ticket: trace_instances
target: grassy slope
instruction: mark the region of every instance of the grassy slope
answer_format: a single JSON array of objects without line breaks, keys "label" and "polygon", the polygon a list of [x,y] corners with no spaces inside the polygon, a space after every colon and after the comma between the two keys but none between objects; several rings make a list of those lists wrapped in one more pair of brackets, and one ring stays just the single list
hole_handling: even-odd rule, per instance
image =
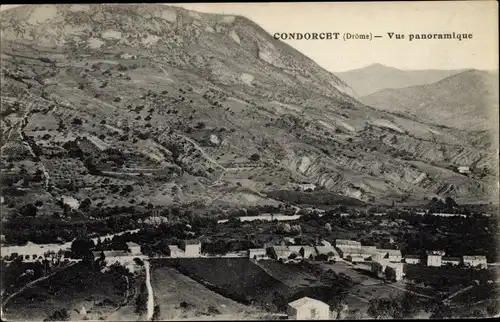
[{"label": "grassy slope", "polygon": [[[123,276],[115,276],[94,271],[80,263],[70,268],[59,273],[20,293],[11,300],[3,310],[5,317],[9,320],[17,320],[21,321],[30,320],[42,320],[51,315],[55,310],[66,309],[73,320],[81,320],[81,318],[75,310],[80,310],[84,306],[87,311],[91,311],[88,316],[93,316],[96,320],[99,316],[109,314],[119,304],[124,300],[125,291],[127,287]],[[106,299],[113,301],[114,305],[109,305],[98,307],[95,305]]]}]

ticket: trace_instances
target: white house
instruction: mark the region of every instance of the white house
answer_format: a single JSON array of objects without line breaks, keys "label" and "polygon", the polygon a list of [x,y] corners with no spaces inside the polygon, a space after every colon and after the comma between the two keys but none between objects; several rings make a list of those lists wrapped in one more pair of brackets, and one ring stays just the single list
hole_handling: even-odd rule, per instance
[{"label": "white house", "polygon": [[429,266],[440,267],[442,264],[442,257],[444,256],[445,252],[443,251],[427,251],[427,266]]},{"label": "white house", "polygon": [[402,258],[402,255],[400,250],[394,249],[377,249],[377,253],[379,253],[382,257],[383,258],[388,260],[392,262],[401,262]]},{"label": "white house", "polygon": [[485,256],[463,256],[463,262],[465,266],[472,267],[487,268],[487,261]]},{"label": "white house", "polygon": [[141,246],[136,243],[132,242],[127,242],[126,244],[131,254],[138,255],[142,254],[141,253]]},{"label": "white house", "polygon": [[402,280],[404,275],[403,270],[403,264],[401,263],[391,263],[386,267],[385,274],[387,279],[394,281],[398,281]]},{"label": "white house", "polygon": [[384,277],[389,280],[395,281],[399,281],[403,279],[404,274],[403,269],[403,263],[397,263],[391,262],[385,259],[378,259],[373,261],[371,267],[371,271],[376,274],[380,277]]},{"label": "white house", "polygon": [[185,257],[184,252],[184,251],[180,249],[177,245],[168,245],[168,252],[170,257],[174,258]]},{"label": "white house", "polygon": [[263,259],[268,259],[267,253],[266,249],[262,248],[254,248],[248,250],[248,254],[250,259],[260,260]]},{"label": "white house", "polygon": [[288,304],[288,319],[293,320],[330,320],[330,310],[329,305],[321,301],[307,297],[303,297]]},{"label": "white house", "polygon": [[470,168],[467,166],[459,166],[457,169],[459,173],[465,174],[469,174],[470,172]]},{"label": "white house", "polygon": [[269,251],[270,255],[273,259],[280,260],[287,260],[292,253],[292,252],[289,248],[289,246],[273,246],[269,248]]},{"label": "white house", "polygon": [[201,255],[201,244],[199,241],[195,240],[181,240],[178,247],[184,251],[184,256],[190,258],[196,257],[200,257]]}]

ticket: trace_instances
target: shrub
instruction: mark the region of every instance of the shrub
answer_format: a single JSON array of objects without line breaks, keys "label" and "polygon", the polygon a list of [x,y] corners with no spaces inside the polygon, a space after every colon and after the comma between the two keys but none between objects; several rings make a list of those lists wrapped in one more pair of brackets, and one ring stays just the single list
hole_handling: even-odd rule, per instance
[{"label": "shrub", "polygon": [[249,159],[252,161],[259,161],[260,159],[260,155],[255,153],[251,155]]}]

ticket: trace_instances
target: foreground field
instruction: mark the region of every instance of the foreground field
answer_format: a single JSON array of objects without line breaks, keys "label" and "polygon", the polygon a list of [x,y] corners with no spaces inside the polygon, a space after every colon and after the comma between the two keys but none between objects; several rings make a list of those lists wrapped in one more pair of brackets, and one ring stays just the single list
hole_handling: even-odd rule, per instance
[{"label": "foreground field", "polygon": [[[352,284],[350,280],[337,275],[332,272],[326,272],[319,268],[306,263],[300,264],[285,264],[272,261],[262,261],[255,263],[246,258],[201,258],[197,259],[173,259],[156,261],[154,265],[157,269],[168,267],[172,267],[183,274],[193,279],[213,291],[242,304],[258,307],[269,312],[278,313],[286,312],[287,304],[292,301],[305,296],[316,298],[329,304],[332,310],[336,309],[347,293]],[[178,299],[174,302],[178,304]]]},{"label": "foreground field", "polygon": [[249,319],[258,315],[264,315],[264,312],[260,312],[256,309],[236,302],[212,291],[190,278],[181,274],[173,268],[169,267],[159,267],[153,270],[152,276],[152,280],[155,297],[155,302],[159,305],[160,309],[159,320],[166,320],[193,319],[202,319],[207,316],[211,318],[218,316],[224,319]]},{"label": "foreground field", "polygon": [[[57,311],[65,311],[70,320],[80,320],[84,318],[94,320],[104,317],[115,310],[125,301],[128,287],[128,277],[112,271],[103,273],[81,262],[26,289],[15,296],[3,307],[4,319],[9,320],[23,321],[32,320],[43,320],[50,317]],[[86,312],[81,312],[84,307]]]},{"label": "foreground field", "polygon": [[153,267],[169,266],[174,268],[183,274],[190,277],[206,286],[208,288],[224,296],[244,304],[250,305],[254,304],[270,310],[278,310],[276,300],[280,298],[278,295],[286,295],[291,291],[288,286],[272,277],[259,267],[255,265],[246,258],[197,258],[195,259],[175,259],[163,260],[155,262]]}]

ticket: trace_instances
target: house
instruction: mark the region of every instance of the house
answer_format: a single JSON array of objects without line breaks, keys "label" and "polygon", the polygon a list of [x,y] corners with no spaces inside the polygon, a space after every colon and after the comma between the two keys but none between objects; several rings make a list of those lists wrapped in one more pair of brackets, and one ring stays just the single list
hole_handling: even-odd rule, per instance
[{"label": "house", "polygon": [[168,245],[168,255],[173,258],[185,257],[184,251],[180,249],[177,245]]},{"label": "house", "polygon": [[421,260],[419,256],[417,255],[407,255],[405,258],[405,263],[410,264],[420,264],[421,262]]},{"label": "house", "polygon": [[470,172],[470,168],[467,166],[459,166],[457,169],[458,172],[462,174],[469,174]]},{"label": "house", "polygon": [[307,297],[302,298],[289,303],[287,311],[289,320],[330,320],[330,310],[329,305],[321,301]]},{"label": "house", "polygon": [[342,258],[347,258],[350,256],[361,257],[365,260],[369,259],[373,256],[377,254],[377,250],[375,246],[365,246],[351,247],[339,246],[341,247],[337,247]]},{"label": "house", "polygon": [[271,258],[272,258],[276,260],[287,260],[292,253],[288,246],[273,246],[268,249]]},{"label": "house", "polygon": [[192,258],[193,257],[200,257],[201,255],[201,244],[199,241],[195,240],[181,240],[178,247],[184,251],[184,257]]},{"label": "house", "polygon": [[393,281],[398,281],[402,280],[404,275],[403,270],[403,264],[401,263],[391,263],[386,267],[385,274],[387,279]]},{"label": "house", "polygon": [[444,256],[445,252],[443,251],[427,251],[427,266],[429,266],[440,267],[442,264],[442,257]]},{"label": "house", "polygon": [[472,267],[487,268],[487,261],[485,256],[463,256],[463,264],[468,267]]},{"label": "house", "polygon": [[138,255],[142,254],[141,253],[141,246],[136,243],[132,242],[127,242],[126,244],[131,254]]},{"label": "house", "polygon": [[262,248],[254,248],[248,250],[248,255],[250,259],[260,260],[263,259],[268,259],[267,253],[266,249]]},{"label": "house", "polygon": [[398,281],[402,280],[404,275],[403,270],[403,263],[397,263],[391,262],[385,259],[379,259],[372,262],[371,267],[371,271],[380,277],[383,277],[389,280],[394,281]]},{"label": "house", "polygon": [[402,255],[400,250],[394,249],[377,249],[376,252],[382,256],[382,258],[389,260],[391,262],[401,262],[402,260]]},{"label": "house", "polygon": [[289,249],[291,253],[290,255],[294,254],[294,256],[298,257],[300,256],[301,258],[301,250],[303,246],[304,245],[292,245],[288,246],[288,250]]},{"label": "house", "polygon": [[334,247],[330,246],[316,246],[315,249],[317,254],[316,257],[317,260],[330,261],[334,261],[340,258],[340,257],[337,251],[336,251]]},{"label": "house", "polygon": [[449,265],[456,266],[460,264],[461,262],[461,258],[459,257],[442,257],[441,261],[443,265]]},{"label": "house", "polygon": [[302,247],[299,252],[303,259],[312,259],[315,257],[316,253],[316,251],[314,247],[308,246],[302,246]]}]

